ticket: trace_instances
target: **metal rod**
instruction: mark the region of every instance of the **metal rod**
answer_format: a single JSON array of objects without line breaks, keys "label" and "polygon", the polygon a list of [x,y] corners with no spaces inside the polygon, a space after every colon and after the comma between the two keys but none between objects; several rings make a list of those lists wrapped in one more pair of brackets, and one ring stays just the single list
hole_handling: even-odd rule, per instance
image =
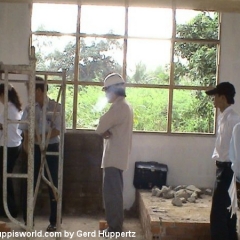
[{"label": "metal rod", "polygon": [[62,76],[63,80],[62,87],[61,108],[62,119],[61,124],[60,140],[59,147],[59,156],[58,175],[58,193],[57,212],[57,231],[59,231],[61,230],[62,210],[62,199],[63,179],[63,173],[64,149],[64,144],[65,124],[65,110],[66,90],[66,70],[63,70],[63,74]]}]

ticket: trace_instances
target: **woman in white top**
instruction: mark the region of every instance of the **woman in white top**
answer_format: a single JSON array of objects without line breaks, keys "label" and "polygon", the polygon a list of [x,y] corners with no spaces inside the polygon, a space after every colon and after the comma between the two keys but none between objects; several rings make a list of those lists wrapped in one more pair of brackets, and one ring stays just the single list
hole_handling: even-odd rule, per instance
[{"label": "woman in white top", "polygon": [[[4,210],[3,203],[3,147],[5,143],[7,147],[7,173],[12,173],[15,165],[15,163],[19,156],[21,149],[21,145],[22,139],[21,134],[21,130],[18,129],[18,124],[12,123],[4,124],[4,109],[0,115],[0,136],[1,134],[0,143],[0,215],[4,216],[6,215]],[[8,120],[21,120],[22,115],[22,111],[21,107],[22,107],[18,94],[12,85],[8,84]],[[7,178],[7,198],[8,208],[10,213],[13,217],[17,217],[18,212],[17,207],[15,201],[13,183],[11,178]],[[0,102],[4,105],[4,84],[0,84]],[[4,141],[3,132],[3,127],[8,127],[7,132],[7,140]]]}]

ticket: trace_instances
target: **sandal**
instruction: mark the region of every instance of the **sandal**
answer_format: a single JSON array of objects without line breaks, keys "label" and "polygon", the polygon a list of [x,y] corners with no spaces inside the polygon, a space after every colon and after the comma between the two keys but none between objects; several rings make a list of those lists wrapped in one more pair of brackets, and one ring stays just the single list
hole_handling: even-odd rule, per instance
[{"label": "sandal", "polygon": [[51,232],[56,231],[56,225],[54,224],[49,224],[49,226],[47,227],[46,231]]}]

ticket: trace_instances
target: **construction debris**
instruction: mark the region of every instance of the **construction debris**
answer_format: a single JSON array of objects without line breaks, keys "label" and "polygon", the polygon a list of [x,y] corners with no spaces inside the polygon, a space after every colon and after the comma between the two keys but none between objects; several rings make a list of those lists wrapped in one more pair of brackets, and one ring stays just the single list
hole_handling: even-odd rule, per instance
[{"label": "construction debris", "polygon": [[180,207],[185,203],[189,202],[190,203],[196,203],[196,200],[200,198],[204,194],[208,195],[212,195],[212,190],[208,189],[202,190],[193,185],[179,185],[173,189],[171,186],[167,187],[168,186],[162,186],[161,190],[157,187],[152,188],[152,196],[161,197],[159,198],[168,199],[173,199],[172,201],[172,205]]}]

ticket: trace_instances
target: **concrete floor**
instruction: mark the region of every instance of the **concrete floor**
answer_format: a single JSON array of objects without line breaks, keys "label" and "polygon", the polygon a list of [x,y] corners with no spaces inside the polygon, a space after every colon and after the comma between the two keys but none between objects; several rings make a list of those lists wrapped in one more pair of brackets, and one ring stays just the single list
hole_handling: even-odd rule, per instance
[{"label": "concrete floor", "polygon": [[[101,235],[99,231],[99,221],[104,219],[104,216],[99,215],[95,216],[91,215],[83,215],[78,217],[74,216],[63,216],[62,228],[61,233],[57,232],[56,234],[61,235],[60,239],[85,240],[89,239],[96,240],[100,240],[107,239]],[[131,217],[127,217],[124,221],[123,232],[124,236],[117,238],[118,239],[127,240],[131,240],[135,239],[140,240],[145,240],[142,228],[140,222],[138,218]],[[35,217],[35,227],[34,231],[36,230],[34,237],[28,238],[30,239],[37,240],[56,239],[56,235],[54,236],[52,235],[46,236],[46,228],[48,224],[48,217],[43,216]],[[7,219],[0,218],[0,221],[6,222],[7,226],[11,228],[10,234],[14,234],[14,236],[5,237],[5,239],[9,239],[16,240],[21,239],[26,239],[26,237],[17,236],[17,234],[24,233],[24,230],[14,224]],[[117,239],[116,236],[109,236],[108,239]],[[51,233],[49,234],[53,234],[55,233]],[[2,238],[1,234],[0,238]]]}]

